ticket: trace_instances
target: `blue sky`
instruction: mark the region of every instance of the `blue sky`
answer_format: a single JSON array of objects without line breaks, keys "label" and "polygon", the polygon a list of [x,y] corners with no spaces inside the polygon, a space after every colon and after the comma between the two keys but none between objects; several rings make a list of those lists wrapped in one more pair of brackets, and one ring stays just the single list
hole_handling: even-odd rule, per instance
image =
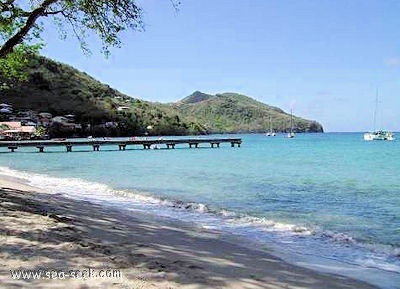
[{"label": "blue sky", "polygon": [[169,0],[143,0],[138,2],[145,10],[146,32],[126,32],[122,35],[123,47],[113,50],[109,60],[99,53],[100,47],[95,37],[89,40],[93,53],[89,58],[82,53],[77,42],[72,37],[64,41],[58,38],[56,29],[49,27],[43,36],[47,42],[42,54],[76,67],[128,95],[152,101],[167,102],[177,101],[197,90],[209,93],[239,92],[288,111],[292,108],[295,115],[320,121],[327,131],[363,131],[372,129],[376,89],[379,94],[378,127],[400,131],[400,1],[394,0],[203,0],[183,0],[178,13],[172,8]]}]

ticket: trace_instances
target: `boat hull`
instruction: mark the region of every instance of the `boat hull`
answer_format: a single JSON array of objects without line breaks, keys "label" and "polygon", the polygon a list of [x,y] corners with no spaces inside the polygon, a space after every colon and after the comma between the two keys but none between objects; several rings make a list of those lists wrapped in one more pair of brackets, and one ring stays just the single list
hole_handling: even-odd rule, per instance
[{"label": "boat hull", "polygon": [[394,139],[393,133],[385,131],[376,131],[378,132],[373,132],[365,133],[364,136],[364,140],[367,141],[383,140],[384,141],[393,141]]},{"label": "boat hull", "polygon": [[287,138],[294,138],[295,136],[296,135],[292,132],[290,133],[288,133]]}]

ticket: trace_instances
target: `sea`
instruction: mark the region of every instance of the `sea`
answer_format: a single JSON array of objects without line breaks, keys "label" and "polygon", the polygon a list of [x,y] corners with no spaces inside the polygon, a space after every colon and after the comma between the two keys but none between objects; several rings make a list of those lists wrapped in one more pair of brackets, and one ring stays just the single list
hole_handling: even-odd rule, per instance
[{"label": "sea", "polygon": [[386,289],[400,288],[400,140],[366,142],[362,133],[323,133],[317,134],[297,134],[295,138],[289,140],[283,133],[271,138],[263,134],[215,135],[206,137],[240,137],[243,141],[241,147],[232,148],[228,143],[212,149],[209,144],[201,144],[197,150],[186,145],[177,145],[176,149],[164,149],[144,150],[138,147],[127,147],[127,151],[119,151],[117,146],[105,146],[100,148],[100,152],[93,152],[91,147],[73,147],[73,153],[66,153],[64,147],[45,148],[46,153],[38,153],[36,148],[20,148],[14,153],[10,153],[7,148],[0,148],[0,174],[22,178],[32,185],[70,198],[86,200],[122,210],[130,214],[141,212],[203,228],[217,231],[236,238],[244,244],[250,244],[279,257],[292,264],[359,279]]}]

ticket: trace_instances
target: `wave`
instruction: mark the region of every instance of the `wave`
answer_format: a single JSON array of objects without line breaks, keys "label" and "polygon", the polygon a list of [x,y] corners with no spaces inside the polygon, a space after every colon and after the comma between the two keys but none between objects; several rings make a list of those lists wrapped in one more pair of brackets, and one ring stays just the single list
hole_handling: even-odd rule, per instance
[{"label": "wave", "polygon": [[116,190],[105,184],[98,183],[75,178],[62,178],[46,175],[14,170],[6,167],[0,167],[0,174],[22,179],[25,179],[31,186],[43,189],[51,193],[63,194],[67,196],[76,196],[85,197],[90,196],[97,199],[111,196],[118,197],[122,197],[149,205],[157,205],[200,213],[212,214],[223,217],[225,219],[234,222],[238,225],[246,225],[250,224],[273,228],[278,231],[292,230],[294,232],[300,233],[308,231],[306,228],[293,225],[280,223],[260,217],[255,217],[237,213],[226,209],[212,210],[207,204],[191,202],[186,202],[179,200],[175,200],[152,196],[148,193],[134,190]]},{"label": "wave", "polygon": [[0,174],[26,180],[28,184],[55,194],[62,194],[67,197],[83,199],[104,204],[125,205],[122,207],[153,213],[165,217],[175,218],[184,221],[194,221],[206,228],[211,228],[253,238],[262,243],[277,244],[292,252],[321,256],[369,268],[375,268],[400,274],[400,248],[384,244],[369,244],[363,243],[344,233],[328,231],[317,227],[311,227],[298,224],[292,224],[280,222],[263,217],[254,216],[225,209],[211,207],[207,204],[170,199],[152,196],[150,193],[133,190],[116,190],[105,184],[74,178],[62,178],[41,174],[14,170],[6,167],[0,167]]}]

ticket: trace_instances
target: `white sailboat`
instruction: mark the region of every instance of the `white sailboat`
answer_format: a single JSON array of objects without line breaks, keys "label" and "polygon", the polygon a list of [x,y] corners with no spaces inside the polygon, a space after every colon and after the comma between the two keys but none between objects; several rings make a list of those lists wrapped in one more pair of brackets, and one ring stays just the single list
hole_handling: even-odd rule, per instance
[{"label": "white sailboat", "polygon": [[364,133],[364,140],[366,141],[381,140],[385,140],[390,141],[394,140],[394,135],[392,132],[383,130],[376,130],[376,122],[378,107],[378,90],[376,93],[376,100],[374,114],[374,130],[371,132]]},{"label": "white sailboat", "polygon": [[276,136],[276,134],[272,129],[272,120],[270,116],[269,118],[269,122],[270,126],[269,131],[266,135],[267,136]]},{"label": "white sailboat", "polygon": [[291,113],[290,126],[290,130],[288,134],[287,135],[288,138],[293,138],[295,137],[295,133],[293,131],[293,118],[292,111],[291,109]]}]

